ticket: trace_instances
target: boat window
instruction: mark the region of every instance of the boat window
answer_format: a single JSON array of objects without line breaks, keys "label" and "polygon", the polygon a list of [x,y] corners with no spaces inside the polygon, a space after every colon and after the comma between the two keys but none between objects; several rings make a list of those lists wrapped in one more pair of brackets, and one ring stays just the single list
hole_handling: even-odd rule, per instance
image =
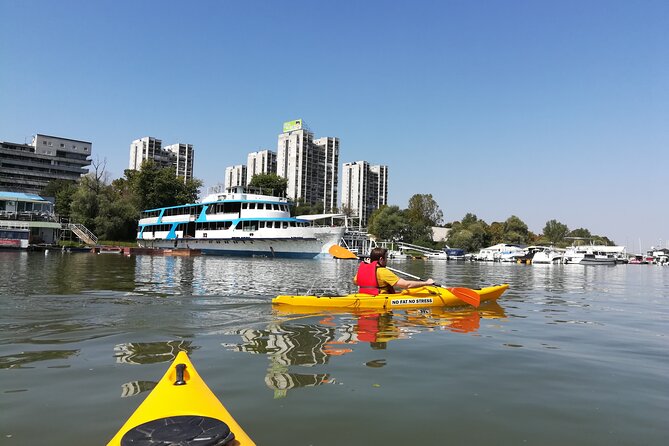
[{"label": "boat window", "polygon": [[248,209],[248,203],[242,203],[242,209]]}]

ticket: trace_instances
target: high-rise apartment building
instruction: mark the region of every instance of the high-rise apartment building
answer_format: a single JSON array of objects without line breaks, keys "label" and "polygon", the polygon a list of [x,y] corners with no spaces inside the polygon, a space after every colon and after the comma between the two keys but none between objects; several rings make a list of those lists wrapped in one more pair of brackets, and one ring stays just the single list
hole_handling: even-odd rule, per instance
[{"label": "high-rise apartment building", "polygon": [[184,177],[184,181],[193,179],[193,174],[194,152],[192,144],[177,143],[164,147],[165,150],[172,153],[172,157],[176,170],[176,175],[180,177]]},{"label": "high-rise apartment building", "polygon": [[287,196],[295,200],[301,200],[308,204],[322,203],[325,211],[330,211],[336,209],[338,200],[338,181],[339,139],[334,137],[327,137],[314,140],[312,132],[299,119],[284,123],[283,132],[278,136],[277,157],[277,174],[287,179]]},{"label": "high-rise apartment building", "polygon": [[226,190],[229,188],[240,186],[247,186],[247,166],[243,165],[238,165],[236,166],[231,166],[226,168],[225,173],[225,186]]},{"label": "high-rise apartment building", "polygon": [[92,150],[91,142],[38,134],[33,137],[30,145],[5,142],[0,142],[0,190],[27,193],[41,194],[50,181],[57,180],[79,181],[82,176],[89,172],[85,167],[91,164],[90,158]]},{"label": "high-rise apartment building", "polygon": [[176,175],[184,178],[184,182],[193,178],[193,169],[194,151],[192,145],[180,143],[162,147],[162,140],[152,137],[143,137],[132,142],[130,148],[130,154],[129,169],[136,170],[140,170],[143,162],[147,160],[152,160],[157,166],[174,168]]},{"label": "high-rise apartment building", "polygon": [[275,152],[268,150],[263,150],[249,153],[247,159],[247,179],[246,184],[250,183],[254,175],[263,174],[277,174],[277,156]]},{"label": "high-rise apartment building", "polygon": [[366,227],[369,218],[373,211],[384,205],[387,205],[388,195],[388,167],[384,165],[371,165],[366,161],[355,161],[357,162],[343,164],[342,186],[342,206],[351,210],[353,216],[358,218],[360,227]]}]

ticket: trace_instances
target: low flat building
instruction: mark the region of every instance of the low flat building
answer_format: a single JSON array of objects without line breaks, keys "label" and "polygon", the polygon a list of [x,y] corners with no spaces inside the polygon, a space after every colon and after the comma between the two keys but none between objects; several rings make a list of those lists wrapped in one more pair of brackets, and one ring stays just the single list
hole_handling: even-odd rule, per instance
[{"label": "low flat building", "polygon": [[7,142],[0,142],[0,190],[36,194],[40,194],[52,180],[62,180],[78,182],[82,176],[89,172],[85,167],[91,164],[92,142],[39,134],[33,136],[31,144],[22,144]]}]

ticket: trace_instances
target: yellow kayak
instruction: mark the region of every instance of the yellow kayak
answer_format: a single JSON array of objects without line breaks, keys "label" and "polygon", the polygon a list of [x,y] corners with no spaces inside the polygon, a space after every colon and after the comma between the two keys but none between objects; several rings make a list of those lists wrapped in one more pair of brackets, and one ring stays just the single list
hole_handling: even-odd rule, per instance
[{"label": "yellow kayak", "polygon": [[199,375],[185,352],[181,351],[160,381],[108,444],[108,446],[154,445],[212,445],[245,446],[255,444],[216,397]]},{"label": "yellow kayak", "polygon": [[[297,308],[315,308],[346,310],[350,311],[359,310],[378,310],[411,309],[437,307],[455,307],[467,304],[447,288],[436,286],[423,286],[400,291],[402,292],[394,294],[381,294],[374,296],[363,294],[352,294],[344,296],[319,296],[281,295],[274,298],[271,302],[280,309],[289,306]],[[496,300],[509,288],[508,283],[472,290],[479,295],[481,302]]]}]

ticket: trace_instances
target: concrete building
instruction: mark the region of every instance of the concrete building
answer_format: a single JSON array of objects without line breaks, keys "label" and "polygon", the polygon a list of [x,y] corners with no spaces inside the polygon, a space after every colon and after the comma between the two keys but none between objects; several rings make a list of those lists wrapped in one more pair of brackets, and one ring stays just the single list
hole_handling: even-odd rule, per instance
[{"label": "concrete building", "polygon": [[262,150],[260,151],[249,153],[247,159],[247,179],[246,184],[248,185],[251,181],[254,175],[263,174],[277,174],[277,156],[275,152],[268,150]]},{"label": "concrete building", "polygon": [[243,165],[239,165],[235,166],[231,166],[226,168],[225,173],[225,189],[227,190],[228,188],[247,185],[247,166]]},{"label": "concrete building", "polygon": [[366,227],[370,216],[374,211],[388,202],[388,167],[384,165],[371,165],[366,161],[358,161],[350,163],[343,163],[342,188],[342,207],[350,209],[353,217],[357,217],[359,223],[359,227]]},{"label": "concrete building", "polygon": [[277,155],[277,174],[287,179],[287,194],[291,199],[300,200],[308,204],[322,203],[325,212],[336,209],[338,201],[338,181],[339,139],[334,137],[327,137],[314,140],[313,134],[300,119],[284,123],[283,132],[278,136]]},{"label": "concrete building", "polygon": [[151,160],[159,167],[169,167],[174,169],[176,176],[183,177],[185,181],[193,178],[193,169],[194,151],[192,145],[180,143],[162,147],[162,140],[152,137],[145,137],[132,141],[130,151],[129,169],[136,170],[140,170],[144,161]]},{"label": "concrete building", "polygon": [[33,137],[30,145],[7,142],[0,142],[0,190],[36,194],[40,194],[49,183],[54,180],[64,180],[78,182],[82,175],[89,173],[85,167],[91,164],[90,158],[92,150],[91,142],[53,136],[38,134]]},{"label": "concrete building", "polygon": [[184,177],[184,181],[193,179],[193,174],[194,152],[192,144],[177,143],[165,147],[165,150],[173,154],[172,158],[176,169],[176,175],[180,177]]}]

